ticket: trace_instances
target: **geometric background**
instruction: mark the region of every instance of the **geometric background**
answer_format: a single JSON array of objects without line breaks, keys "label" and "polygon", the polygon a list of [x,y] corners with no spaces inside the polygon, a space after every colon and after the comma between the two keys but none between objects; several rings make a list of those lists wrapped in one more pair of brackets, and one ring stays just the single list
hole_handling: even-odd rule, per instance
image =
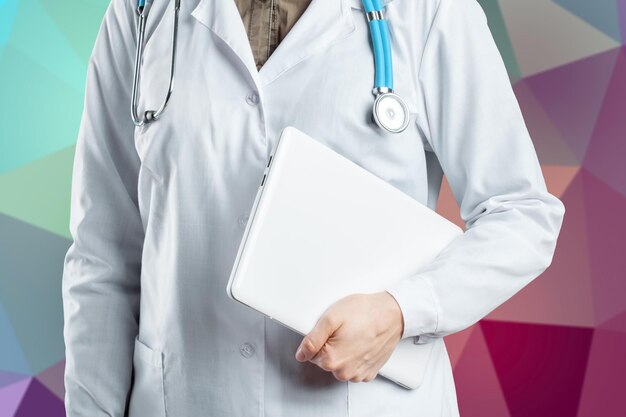
[{"label": "geometric background", "polygon": [[[444,339],[452,360],[462,416],[499,417],[626,416],[626,45],[626,0],[480,0],[505,63],[543,169],[549,191],[563,200],[567,210],[552,265],[538,278],[479,323]],[[61,283],[63,257],[71,242],[68,228],[71,169],[83,101],[86,66],[108,0],[0,0],[0,417],[64,417],[63,393],[64,352]],[[437,211],[462,226],[455,200],[444,179]]]}]

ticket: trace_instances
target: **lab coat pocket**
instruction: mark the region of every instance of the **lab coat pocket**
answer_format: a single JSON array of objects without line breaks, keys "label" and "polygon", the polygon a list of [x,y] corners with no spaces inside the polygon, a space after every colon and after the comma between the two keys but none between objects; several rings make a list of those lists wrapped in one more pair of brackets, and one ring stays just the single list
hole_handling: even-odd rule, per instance
[{"label": "lab coat pocket", "polygon": [[128,417],[166,417],[163,375],[163,360],[161,352],[151,348],[142,342],[136,337],[134,345],[133,368],[133,381],[130,396]]}]

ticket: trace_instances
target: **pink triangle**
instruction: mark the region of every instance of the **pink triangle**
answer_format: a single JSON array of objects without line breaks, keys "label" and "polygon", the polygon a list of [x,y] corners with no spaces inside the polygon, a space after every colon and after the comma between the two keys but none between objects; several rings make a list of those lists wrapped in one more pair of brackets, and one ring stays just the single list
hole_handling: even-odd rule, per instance
[{"label": "pink triangle", "polygon": [[588,262],[587,233],[585,226],[586,215],[584,202],[583,181],[579,171],[561,198],[566,208],[566,212],[551,266],[547,270],[514,296],[490,314],[488,318],[493,320],[583,326],[591,327],[595,324],[592,291]]},{"label": "pink triangle", "polygon": [[588,172],[583,167],[582,172],[585,202],[587,238],[595,309],[596,323],[601,323],[626,310],[626,198]]},{"label": "pink triangle", "polygon": [[479,325],[473,330],[461,357],[454,369],[454,375],[460,412],[461,416],[505,417],[510,415],[503,393],[486,344]]},{"label": "pink triangle", "polygon": [[15,413],[26,392],[30,382],[31,378],[25,378],[25,379],[10,385],[0,388],[0,416],[7,417],[12,417]]},{"label": "pink triangle", "polygon": [[610,330],[617,332],[621,332],[626,333],[626,311],[621,313],[600,324],[597,328],[599,329]]},{"label": "pink triangle", "polygon": [[436,208],[436,212],[457,225],[463,229],[465,228],[465,224],[460,215],[460,210],[451,189],[446,176],[444,175]]},{"label": "pink triangle", "polygon": [[578,417],[615,416],[626,416],[626,402],[623,397],[626,392],[626,334],[596,329],[593,338],[578,413]]},{"label": "pink triangle", "polygon": [[457,332],[445,337],[445,341],[446,349],[448,352],[453,369],[454,369],[462,355],[463,352],[470,338],[474,331],[479,328],[478,323],[464,330]]},{"label": "pink triangle", "polygon": [[548,191],[552,194],[560,198],[568,188],[578,172],[580,168],[579,166],[564,166],[542,165],[542,170]]}]

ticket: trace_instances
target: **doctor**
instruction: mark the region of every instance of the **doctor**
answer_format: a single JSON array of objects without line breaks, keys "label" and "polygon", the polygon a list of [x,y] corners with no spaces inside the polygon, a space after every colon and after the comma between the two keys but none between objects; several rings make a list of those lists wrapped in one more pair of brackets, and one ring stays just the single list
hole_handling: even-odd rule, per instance
[{"label": "doctor", "polygon": [[[247,416],[350,417],[458,416],[455,386],[443,337],[472,325],[529,283],[550,265],[564,214],[563,203],[547,191],[536,153],[484,14],[476,0],[385,0],[385,16],[390,23],[395,89],[409,106],[409,127],[397,134],[381,129],[370,119],[374,70],[369,31],[360,0],[314,0],[259,71],[234,0],[183,0],[180,7],[174,90],[164,111],[156,121],[135,127],[129,114],[137,25],[134,0],[111,0],[89,61],[84,106],[74,162],[70,229],[74,240],[66,255],[63,279],[66,407],[68,416],[151,417]],[[309,335],[301,336],[227,298],[225,287],[268,155],[281,129],[289,124],[303,130],[434,210],[443,172],[447,177],[468,230],[425,269],[378,294],[350,296],[332,306]],[[157,107],[167,90],[174,23],[172,1],[157,0],[150,7],[138,101],[140,111]],[[415,337],[434,346],[422,387],[410,391],[374,374],[400,338]]]}]

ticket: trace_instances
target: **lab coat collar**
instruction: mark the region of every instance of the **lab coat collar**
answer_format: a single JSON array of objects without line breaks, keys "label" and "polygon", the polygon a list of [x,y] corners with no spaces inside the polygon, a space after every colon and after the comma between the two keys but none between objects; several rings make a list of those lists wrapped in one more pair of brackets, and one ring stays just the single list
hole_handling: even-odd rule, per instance
[{"label": "lab coat collar", "polygon": [[353,0],[312,0],[307,8],[259,71],[257,71],[252,51],[243,22],[234,0],[201,0],[191,13],[199,22],[214,32],[236,54],[246,67],[255,85],[263,87],[270,83],[287,70],[314,54],[323,52],[331,44],[353,33],[356,28],[351,7],[355,5]]},{"label": "lab coat collar", "polygon": [[[363,8],[362,0],[349,0],[350,7],[363,10],[364,6]],[[383,0],[383,6],[385,6],[389,3],[393,1],[394,0]]]}]

